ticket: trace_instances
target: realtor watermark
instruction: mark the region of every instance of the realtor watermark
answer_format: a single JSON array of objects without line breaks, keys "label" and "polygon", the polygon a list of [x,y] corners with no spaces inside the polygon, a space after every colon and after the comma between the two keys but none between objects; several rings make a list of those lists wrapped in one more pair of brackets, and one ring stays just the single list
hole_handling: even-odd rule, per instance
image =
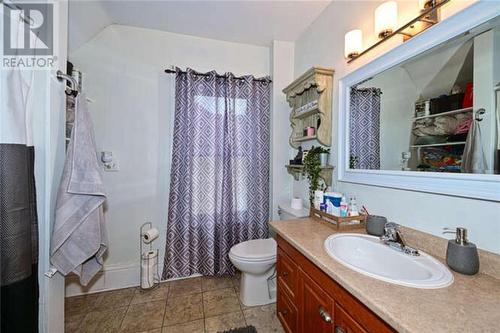
[{"label": "realtor watermark", "polygon": [[53,3],[46,3],[10,2],[3,5],[3,52],[1,64],[2,68],[35,69],[52,69],[55,63],[56,59],[54,55],[54,36],[53,13]]}]

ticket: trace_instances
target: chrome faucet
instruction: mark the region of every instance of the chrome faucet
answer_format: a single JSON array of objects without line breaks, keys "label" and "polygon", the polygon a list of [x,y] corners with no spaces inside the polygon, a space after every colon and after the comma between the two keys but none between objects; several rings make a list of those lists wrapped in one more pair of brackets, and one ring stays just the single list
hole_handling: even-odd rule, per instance
[{"label": "chrome faucet", "polygon": [[412,247],[408,246],[401,232],[398,224],[391,222],[385,224],[384,231],[384,235],[379,238],[383,243],[391,248],[409,255],[414,256],[420,256],[418,250]]}]

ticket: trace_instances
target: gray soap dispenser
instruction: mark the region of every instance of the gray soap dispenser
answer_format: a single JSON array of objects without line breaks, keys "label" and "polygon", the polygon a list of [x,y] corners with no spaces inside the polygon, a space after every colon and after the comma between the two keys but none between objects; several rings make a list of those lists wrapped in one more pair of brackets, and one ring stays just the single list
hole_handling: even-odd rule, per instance
[{"label": "gray soap dispenser", "polygon": [[475,244],[468,242],[467,235],[467,229],[459,227],[457,227],[456,231],[449,228],[445,228],[443,233],[455,233],[456,235],[455,239],[449,240],[447,247],[446,260],[448,266],[456,272],[468,275],[475,275],[479,270],[479,260],[477,248]]}]

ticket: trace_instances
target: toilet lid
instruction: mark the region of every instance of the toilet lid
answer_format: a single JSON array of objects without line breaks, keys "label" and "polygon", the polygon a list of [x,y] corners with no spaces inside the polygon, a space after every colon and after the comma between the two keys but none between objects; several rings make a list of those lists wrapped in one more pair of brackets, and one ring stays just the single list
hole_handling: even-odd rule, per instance
[{"label": "toilet lid", "polygon": [[248,260],[264,260],[276,257],[277,250],[277,246],[276,242],[272,237],[267,239],[259,239],[246,241],[238,244],[232,247],[230,251],[230,254],[236,257]]}]

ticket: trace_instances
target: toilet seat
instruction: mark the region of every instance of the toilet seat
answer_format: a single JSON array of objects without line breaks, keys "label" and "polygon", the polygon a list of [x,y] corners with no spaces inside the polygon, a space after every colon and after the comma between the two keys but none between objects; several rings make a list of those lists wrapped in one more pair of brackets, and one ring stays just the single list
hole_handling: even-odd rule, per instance
[{"label": "toilet seat", "polygon": [[271,260],[276,258],[277,248],[276,242],[272,237],[267,239],[258,239],[246,241],[241,243],[237,244],[230,249],[229,255],[236,259],[253,262],[266,261]]}]

